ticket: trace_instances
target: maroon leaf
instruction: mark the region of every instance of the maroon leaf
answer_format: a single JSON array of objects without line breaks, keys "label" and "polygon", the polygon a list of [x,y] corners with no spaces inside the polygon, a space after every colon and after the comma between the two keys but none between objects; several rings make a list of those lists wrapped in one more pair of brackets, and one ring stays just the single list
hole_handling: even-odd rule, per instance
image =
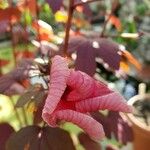
[{"label": "maroon leaf", "polygon": [[102,124],[104,128],[105,134],[107,138],[111,138],[111,132],[112,132],[110,127],[109,124],[110,123],[108,119],[102,114],[97,112],[93,113],[92,112],[92,117]]},{"label": "maroon leaf", "polygon": [[33,60],[31,59],[22,59],[24,60],[20,61],[16,69],[11,72],[12,75],[14,80],[18,82],[22,82],[20,81],[27,79],[29,76],[29,74],[28,74],[32,64],[33,64]]},{"label": "maroon leaf", "polygon": [[15,81],[10,74],[6,74],[8,75],[4,75],[0,77],[0,93],[3,94],[8,90],[11,86],[12,85],[16,82]]},{"label": "maroon leaf", "polygon": [[63,0],[54,0],[56,1],[52,0],[46,0],[48,4],[49,4],[52,9],[54,13],[59,10],[63,3]]},{"label": "maroon leaf", "polygon": [[[43,136],[43,143],[42,141],[41,148],[43,150],[50,150],[48,149],[57,150],[75,150],[75,148],[73,144],[73,142],[68,132],[58,128],[53,128],[47,127],[43,129],[43,135],[45,134],[45,136]],[[45,143],[49,142],[48,143],[48,144]],[[49,144],[49,148],[48,146]]]},{"label": "maroon leaf", "polygon": [[[92,52],[92,47],[88,41],[87,41],[82,45],[80,46],[80,50],[77,51],[77,58],[75,64],[76,62],[76,70],[80,70],[87,73],[88,74],[92,76],[95,72],[96,68],[96,64],[95,57],[96,56],[94,52],[93,50]],[[84,58],[83,56],[86,54],[86,55]]]},{"label": "maroon leaf", "polygon": [[[108,115],[106,116],[105,116],[100,113],[92,113],[92,116],[99,122],[103,125],[105,133],[106,133],[107,138],[111,138],[111,134],[113,133],[113,134],[118,141],[123,144],[125,144],[129,141],[133,141],[133,133],[132,129],[128,123],[123,120],[118,112],[116,112],[110,111]],[[111,127],[110,125],[111,123]]]},{"label": "maroon leaf", "polygon": [[40,128],[42,127],[34,126],[29,126],[24,128],[23,128],[19,131],[11,136],[8,141],[7,144],[7,150],[19,150],[23,149],[38,150],[38,149],[45,150],[75,150],[75,148],[71,139],[69,133],[61,129],[55,128],[55,129],[48,127]]},{"label": "maroon leaf", "polygon": [[22,82],[26,79],[27,79],[29,75],[28,75],[32,62],[33,64],[32,60],[28,59],[30,60],[26,59],[28,60],[22,60],[19,64],[17,68],[9,73],[4,75],[0,77],[0,93],[3,94],[7,94],[5,93],[10,94],[21,94],[24,90],[24,88],[22,84],[20,83]]},{"label": "maroon leaf", "polygon": [[38,138],[38,134],[40,133],[40,128],[37,126],[29,126],[24,128],[23,128],[17,132],[11,135],[8,141],[7,140],[6,149],[9,150],[16,150],[27,149],[28,146],[30,150],[30,145],[32,145],[33,141]]},{"label": "maroon leaf", "polygon": [[120,62],[121,61],[121,57],[118,53],[119,49],[119,45],[111,40],[103,38],[101,38],[93,42],[98,42],[99,46],[99,48],[94,50],[96,50],[96,55],[97,55],[105,62],[111,67],[109,68],[112,68],[116,70],[120,69],[119,68]]},{"label": "maroon leaf", "polygon": [[19,83],[16,82],[12,84],[9,88],[5,90],[5,94],[8,95],[18,94],[22,94],[23,93],[25,89],[24,86]]},{"label": "maroon leaf", "polygon": [[1,123],[0,126],[0,150],[5,150],[5,145],[7,141],[10,136],[14,131],[14,130],[9,124],[5,123]]},{"label": "maroon leaf", "polygon": [[6,32],[9,25],[9,22],[5,20],[4,21],[0,21],[0,33],[5,33]]},{"label": "maroon leaf", "polygon": [[84,133],[80,133],[78,136],[79,138],[80,144],[84,146],[83,147],[86,149],[84,150],[101,150],[101,148],[100,144],[92,140],[89,136]]},{"label": "maroon leaf", "polygon": [[110,68],[118,71],[121,59],[121,55],[118,54],[119,49],[119,45],[116,43],[110,40],[105,38],[93,37],[88,37],[88,38],[80,36],[75,36],[70,38],[69,43],[68,52],[71,53],[77,51],[77,57],[75,67],[78,70],[80,70],[87,73],[92,76],[95,72],[96,68],[96,62],[95,57],[97,57],[101,58],[104,65],[107,64],[109,69]]}]

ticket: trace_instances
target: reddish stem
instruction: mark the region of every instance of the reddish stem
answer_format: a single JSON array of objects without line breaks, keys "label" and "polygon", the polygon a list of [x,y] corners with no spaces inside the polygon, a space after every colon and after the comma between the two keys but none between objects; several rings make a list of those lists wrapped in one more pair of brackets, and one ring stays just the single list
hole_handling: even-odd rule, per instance
[{"label": "reddish stem", "polygon": [[[9,26],[10,24],[10,29],[12,40],[11,38],[12,46],[12,51],[14,59],[14,64],[16,67],[16,58],[15,45],[14,37],[13,30],[13,25],[11,20],[13,19],[10,19]],[[12,7],[13,1],[12,0],[8,0],[9,6]]]},{"label": "reddish stem", "polygon": [[110,13],[107,19],[104,23],[102,31],[100,37],[104,37],[105,31],[108,23],[111,17],[112,13]]},{"label": "reddish stem", "polygon": [[67,56],[68,45],[69,39],[69,33],[71,28],[72,16],[73,18],[74,6],[73,8],[74,4],[74,0],[70,0],[69,2],[68,17],[68,21],[67,21],[65,33],[66,33],[65,36],[64,45],[64,49],[63,53],[64,51],[64,56]]},{"label": "reddish stem", "polygon": [[10,28],[11,34],[12,40],[11,38],[12,44],[12,51],[14,59],[14,65],[16,66],[17,63],[16,58],[16,52],[15,48],[16,46],[14,38],[13,27],[13,25],[11,21],[10,22]]},{"label": "reddish stem", "polygon": [[[27,53],[27,58],[30,57],[29,54],[28,43],[29,35],[28,37],[27,27],[27,23],[26,18],[24,18],[25,20],[25,46]],[[29,1],[25,0],[25,4],[26,10],[28,7],[28,2]]]}]

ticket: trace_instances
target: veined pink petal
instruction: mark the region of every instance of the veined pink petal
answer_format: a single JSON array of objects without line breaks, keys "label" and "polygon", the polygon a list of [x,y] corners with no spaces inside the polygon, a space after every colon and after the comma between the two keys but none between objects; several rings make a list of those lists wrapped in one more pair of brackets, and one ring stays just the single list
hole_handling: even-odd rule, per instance
[{"label": "veined pink petal", "polygon": [[57,127],[58,126],[56,122],[56,117],[53,113],[52,115],[46,112],[44,112],[43,114],[42,112],[42,117],[47,124],[52,127]]},{"label": "veined pink petal", "polygon": [[[61,98],[61,97],[63,94],[65,90],[67,85],[66,86],[67,79],[70,73],[70,71],[69,71],[67,63],[63,57],[56,55],[58,56],[55,56],[52,60],[51,70],[50,75],[50,79],[49,90],[48,97],[47,97],[43,111],[43,114],[46,113],[51,114],[55,109]],[[44,117],[43,119],[45,118],[44,115],[42,116]]]},{"label": "veined pink petal", "polygon": [[67,85],[69,85],[72,89],[73,87],[73,91],[69,93],[68,97],[67,95],[67,100],[70,101],[75,101],[82,100],[88,98],[90,98],[92,95],[95,89],[94,87],[95,85],[95,80],[93,79],[88,75],[80,71],[74,71],[72,70],[69,77],[67,81]]},{"label": "veined pink petal", "polygon": [[128,112],[132,112],[132,107],[128,105],[127,104],[123,97],[118,93],[116,92],[115,92],[102,96],[92,98],[77,102],[76,105],[76,110],[83,113],[89,112],[93,112],[98,110],[102,110],[106,109],[115,111]]},{"label": "veined pink petal", "polygon": [[94,97],[101,96],[109,94],[113,92],[112,90],[108,88],[108,86],[103,83],[99,81],[95,81],[95,83],[94,92],[92,96]]},{"label": "veined pink petal", "polygon": [[72,70],[69,77],[67,81],[67,83],[70,87],[74,89],[73,91],[69,93],[66,100],[70,101],[74,101],[83,100],[87,98],[95,97],[104,95],[114,92],[108,88],[104,83],[100,82],[97,81],[88,75],[80,71],[74,71]]},{"label": "veined pink petal", "polygon": [[103,138],[105,134],[104,135],[104,131],[102,125],[95,120],[91,117],[85,114],[82,114],[82,113],[71,110],[64,110],[56,112],[56,118],[58,118],[60,120],[64,120],[70,122],[71,122],[77,125],[85,131],[91,138],[95,140],[99,140]]}]

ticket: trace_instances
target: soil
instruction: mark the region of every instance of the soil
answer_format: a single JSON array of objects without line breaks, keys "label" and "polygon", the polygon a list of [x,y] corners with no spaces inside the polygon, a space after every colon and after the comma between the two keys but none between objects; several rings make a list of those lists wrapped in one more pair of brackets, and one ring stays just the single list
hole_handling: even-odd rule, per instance
[{"label": "soil", "polygon": [[140,121],[146,125],[146,126],[150,126],[150,99],[146,99],[142,100],[137,100],[133,105],[135,108],[134,116]]}]

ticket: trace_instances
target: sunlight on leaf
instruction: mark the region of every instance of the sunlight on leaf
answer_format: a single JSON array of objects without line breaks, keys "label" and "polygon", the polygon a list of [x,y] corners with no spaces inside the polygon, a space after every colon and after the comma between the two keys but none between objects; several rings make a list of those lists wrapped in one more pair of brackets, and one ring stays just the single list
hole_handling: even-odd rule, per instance
[{"label": "sunlight on leaf", "polygon": [[68,14],[64,11],[57,11],[55,14],[55,20],[58,22],[66,23],[68,18],[67,15]]},{"label": "sunlight on leaf", "polygon": [[11,114],[13,109],[11,105],[10,100],[8,97],[1,94],[0,95],[0,120],[4,120],[8,118]]}]

